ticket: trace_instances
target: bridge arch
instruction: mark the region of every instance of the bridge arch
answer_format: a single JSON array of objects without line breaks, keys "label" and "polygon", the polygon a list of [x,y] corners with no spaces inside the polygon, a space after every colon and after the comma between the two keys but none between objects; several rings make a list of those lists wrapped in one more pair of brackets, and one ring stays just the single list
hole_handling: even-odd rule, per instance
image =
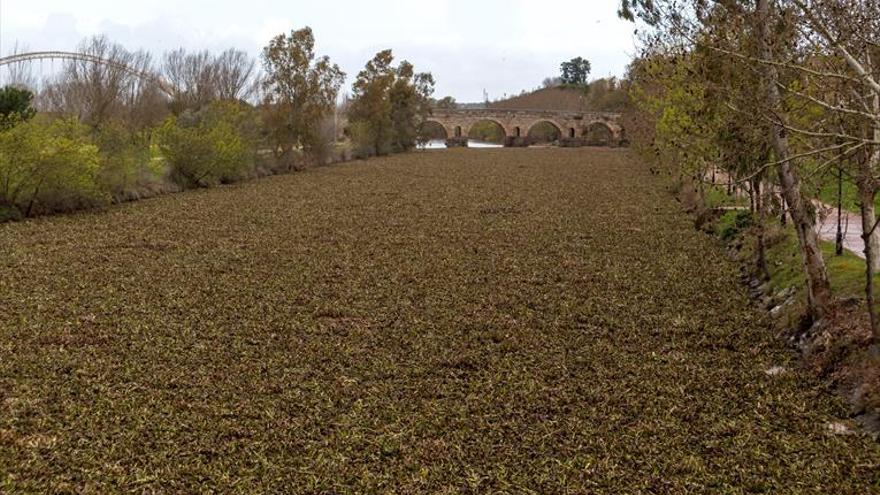
[{"label": "bridge arch", "polygon": [[447,127],[437,120],[428,119],[420,124],[418,133],[428,139],[437,139],[448,140],[452,135]]},{"label": "bridge arch", "polygon": [[493,118],[480,118],[474,120],[468,127],[464,136],[470,139],[500,144],[504,143],[509,134],[508,130],[502,122]]},{"label": "bridge arch", "polygon": [[615,129],[611,127],[608,123],[601,121],[592,121],[584,127],[582,138],[583,137],[587,145],[592,146],[610,146],[614,144],[616,135]]},{"label": "bridge arch", "polygon": [[531,122],[527,135],[531,142],[544,143],[549,143],[560,140],[566,135],[566,127],[553,120],[547,119],[542,119]]}]

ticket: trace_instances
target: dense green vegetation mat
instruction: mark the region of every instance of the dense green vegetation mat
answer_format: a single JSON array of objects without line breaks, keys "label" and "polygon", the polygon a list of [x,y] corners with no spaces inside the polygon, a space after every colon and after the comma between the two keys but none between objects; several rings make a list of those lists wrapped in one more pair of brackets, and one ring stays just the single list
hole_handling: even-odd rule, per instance
[{"label": "dense green vegetation mat", "polygon": [[[419,153],[317,169],[222,188],[172,195],[97,212],[0,225],[0,492],[261,493],[814,493],[863,494],[880,490],[880,447],[864,436],[831,434],[828,424],[847,418],[847,407],[797,368],[797,359],[776,340],[737,282],[737,271],[710,237],[699,233],[656,178],[625,150],[463,150]],[[777,364],[791,371],[771,378],[764,371]]]}]

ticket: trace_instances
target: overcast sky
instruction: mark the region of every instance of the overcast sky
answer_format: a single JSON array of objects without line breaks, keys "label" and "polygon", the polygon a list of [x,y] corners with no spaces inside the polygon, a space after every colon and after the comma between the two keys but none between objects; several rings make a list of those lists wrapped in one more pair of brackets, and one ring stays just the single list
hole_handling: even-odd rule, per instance
[{"label": "overcast sky", "polygon": [[593,77],[622,74],[633,53],[633,26],[616,18],[617,0],[558,0],[551,2],[516,0],[435,0],[428,2],[409,0],[147,0],[0,0],[0,38],[4,55],[9,53],[16,42],[32,51],[73,49],[84,37],[103,33],[130,49],[144,48],[158,54],[176,48],[221,50],[233,46],[257,56],[270,37],[303,26],[311,26],[316,34],[318,54],[327,54],[349,74],[349,83],[374,52],[391,47],[397,58],[410,60],[418,70],[433,72],[437,81],[437,96],[453,95],[459,101],[481,101],[484,88],[493,99],[538,86],[545,77],[557,75],[559,62],[581,55],[593,63]]}]

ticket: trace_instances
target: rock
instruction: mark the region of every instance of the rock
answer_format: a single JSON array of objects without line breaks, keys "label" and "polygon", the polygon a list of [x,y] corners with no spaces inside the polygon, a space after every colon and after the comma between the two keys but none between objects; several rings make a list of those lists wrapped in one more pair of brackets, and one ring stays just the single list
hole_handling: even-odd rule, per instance
[{"label": "rock", "polygon": [[769,376],[773,376],[773,377],[781,375],[787,372],[787,369],[781,366],[774,366],[764,371]]},{"label": "rock", "polygon": [[770,314],[775,318],[782,316],[784,309],[790,306],[794,303],[794,299],[786,299],[781,303],[774,307],[770,309]]},{"label": "rock", "polygon": [[774,296],[775,299],[783,301],[787,301],[792,299],[796,292],[794,288],[787,288],[789,289],[781,290],[777,291]]},{"label": "rock", "polygon": [[833,434],[836,435],[846,436],[855,434],[855,431],[847,425],[843,423],[837,422],[832,422],[827,425],[828,430]]}]

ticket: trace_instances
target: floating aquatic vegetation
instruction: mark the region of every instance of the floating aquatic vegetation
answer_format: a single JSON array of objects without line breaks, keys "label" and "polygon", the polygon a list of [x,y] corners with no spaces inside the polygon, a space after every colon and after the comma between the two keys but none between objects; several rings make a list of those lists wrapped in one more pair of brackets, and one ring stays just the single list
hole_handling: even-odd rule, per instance
[{"label": "floating aquatic vegetation", "polygon": [[[877,489],[880,448],[862,435],[833,435],[827,425],[846,420],[848,409],[798,369],[737,282],[737,271],[711,239],[695,230],[657,178],[624,150],[549,149],[424,152],[322,168],[215,189],[192,191],[93,212],[0,225],[0,487],[9,492],[470,493],[866,493]],[[764,372],[775,365],[789,370],[772,378]]]}]

